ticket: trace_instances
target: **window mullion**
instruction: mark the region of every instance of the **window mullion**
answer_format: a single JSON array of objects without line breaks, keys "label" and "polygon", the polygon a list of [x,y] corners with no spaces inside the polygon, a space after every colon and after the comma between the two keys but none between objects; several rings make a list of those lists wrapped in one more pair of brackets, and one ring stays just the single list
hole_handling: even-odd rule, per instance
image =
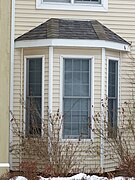
[{"label": "window mullion", "polygon": [[74,4],[74,0],[71,0],[71,4]]}]

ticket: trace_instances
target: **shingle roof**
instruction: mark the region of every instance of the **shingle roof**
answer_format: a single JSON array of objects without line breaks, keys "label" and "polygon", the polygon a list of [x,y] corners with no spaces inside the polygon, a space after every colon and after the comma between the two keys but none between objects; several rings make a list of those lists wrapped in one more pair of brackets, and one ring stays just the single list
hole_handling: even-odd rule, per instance
[{"label": "shingle roof", "polygon": [[15,41],[29,40],[46,39],[74,39],[100,40],[105,40],[120,43],[125,44],[129,44],[129,43],[112,31],[106,27],[96,20],[83,21],[79,20],[69,20],[63,19],[51,18],[42,24],[38,26],[26,33],[17,38]]}]

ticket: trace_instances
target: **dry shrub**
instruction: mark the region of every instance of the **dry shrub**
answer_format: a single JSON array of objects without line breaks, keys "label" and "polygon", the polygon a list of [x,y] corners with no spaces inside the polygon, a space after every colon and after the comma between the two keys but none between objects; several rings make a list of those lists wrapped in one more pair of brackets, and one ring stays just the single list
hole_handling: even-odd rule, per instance
[{"label": "dry shrub", "polygon": [[119,166],[119,169],[120,171],[123,175],[124,177],[124,175],[130,177],[135,177],[135,155],[130,156],[132,155],[128,156],[126,156]]},{"label": "dry shrub", "polygon": [[[135,105],[134,101],[126,102],[124,103],[122,108],[118,110],[118,123],[115,132],[108,123],[109,119],[106,118],[108,114],[108,107],[106,102],[103,106],[104,111],[102,113],[104,119],[102,128],[101,125],[101,114],[97,113],[94,118],[94,121],[95,127],[93,131],[98,137],[102,138],[104,142],[104,146],[102,147],[104,152],[104,157],[111,160],[113,164],[113,162],[117,165],[116,170],[123,172],[125,176],[134,176],[135,178]],[[111,137],[110,135],[109,131],[110,133],[111,131]]]},{"label": "dry shrub", "polygon": [[[76,153],[78,153],[79,145],[79,139],[76,143],[69,141],[71,140],[62,140],[61,137],[61,130],[62,118],[59,114],[58,110],[57,113],[53,115],[49,114],[48,119],[42,119],[42,122],[44,122],[42,136],[31,136],[33,135],[27,136],[25,134],[25,130],[20,128],[20,127],[25,127],[26,123],[25,125],[23,121],[22,122],[18,121],[12,114],[13,132],[14,136],[18,138],[20,142],[18,143],[12,144],[10,148],[10,152],[15,156],[20,159],[20,162],[19,171],[24,173],[25,176],[31,178],[30,175],[31,173],[33,178],[33,171],[32,173],[33,169],[35,172],[34,176],[36,177],[37,172],[38,173],[42,174],[45,176],[67,176],[70,172],[71,174],[72,169],[77,166],[78,161],[77,163]],[[31,123],[34,124],[34,132],[36,132],[36,128],[35,123]],[[37,112],[35,109],[33,113]],[[34,117],[37,117],[37,113],[36,116]],[[45,123],[48,122],[50,123]]]}]

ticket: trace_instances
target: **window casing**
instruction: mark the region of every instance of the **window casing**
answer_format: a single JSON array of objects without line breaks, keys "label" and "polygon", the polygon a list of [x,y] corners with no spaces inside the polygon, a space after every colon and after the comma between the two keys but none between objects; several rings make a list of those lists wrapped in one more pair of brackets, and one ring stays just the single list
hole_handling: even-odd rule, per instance
[{"label": "window casing", "polygon": [[108,0],[36,0],[36,8],[39,9],[47,9],[51,10],[52,9],[65,10],[84,11],[107,11],[108,9]]},{"label": "window casing", "polygon": [[68,58],[64,58],[64,70],[63,74],[64,78],[63,84],[64,82],[63,99],[63,138],[72,139],[81,138],[86,139],[90,138],[90,130],[91,118],[90,120],[91,114],[91,109],[90,111],[91,103],[91,60],[89,59],[78,59],[76,58],[72,59]]},{"label": "window casing", "polygon": [[42,58],[27,58],[26,61],[26,90],[25,88],[26,94],[26,100],[25,125],[26,136],[32,136],[34,137],[41,136],[42,118]]},{"label": "window casing", "polygon": [[113,60],[109,60],[109,65],[108,69],[109,67],[108,76],[108,131],[109,131],[108,133],[109,137],[116,137],[117,133],[117,122],[118,100],[118,61]]}]

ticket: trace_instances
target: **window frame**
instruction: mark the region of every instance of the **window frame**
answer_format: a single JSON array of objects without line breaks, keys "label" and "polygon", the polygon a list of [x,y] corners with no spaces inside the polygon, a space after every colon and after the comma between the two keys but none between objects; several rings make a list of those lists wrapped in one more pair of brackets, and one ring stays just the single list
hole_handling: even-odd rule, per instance
[{"label": "window frame", "polygon": [[100,5],[99,3],[74,3],[74,0],[71,0],[71,3],[61,3],[49,2],[51,3],[47,2],[43,2],[43,0],[36,0],[36,8],[38,9],[42,9],[57,10],[66,10],[73,11],[71,10],[76,11],[96,11],[107,12],[108,10],[108,0],[101,0],[101,1]]},{"label": "window frame", "polygon": [[[26,78],[27,74],[27,60],[30,59],[41,58],[42,60],[42,90],[41,94],[42,98],[41,103],[42,109],[41,107],[41,112],[42,116],[41,114],[42,121],[44,117],[44,77],[45,79],[44,75],[44,71],[45,67],[44,68],[45,60],[45,56],[43,55],[26,55],[28,56],[24,56],[24,113],[23,111],[24,117],[23,116],[24,124],[24,132],[26,133],[24,133],[27,138],[26,125],[26,107],[25,109],[26,105],[27,89],[26,90],[27,86],[27,76]],[[41,123],[41,136],[37,136],[39,137],[42,137],[43,135],[43,121]],[[36,135],[35,137],[37,137]]]},{"label": "window frame", "polygon": [[[63,107],[64,103],[63,105],[64,89],[64,59],[78,59],[76,58],[81,59],[90,59],[91,63],[91,86],[90,90],[91,94],[90,92],[91,100],[90,109],[91,115],[90,113],[91,123],[90,138],[83,138],[80,140],[85,141],[89,141],[93,139],[94,138],[94,134],[92,130],[94,126],[94,118],[93,120],[94,114],[94,58],[93,56],[79,55],[61,55],[60,58],[60,112],[63,116]],[[63,138],[63,122],[62,124],[61,122],[62,126],[60,134],[61,140],[69,140],[76,141],[79,139],[77,138]]]},{"label": "window frame", "polygon": [[[109,61],[116,61],[118,63],[117,66],[117,73],[118,71],[117,76],[117,86],[118,84],[117,91],[117,127],[119,122],[118,114],[118,110],[120,106],[120,59],[115,57],[108,57],[107,60],[107,96],[108,98],[107,103],[108,105],[109,95],[109,88],[108,90],[109,82]],[[109,134],[109,132],[107,133],[109,138],[113,138],[117,136],[117,134],[115,135],[113,134]],[[106,114],[107,120],[108,124],[109,123],[108,116],[109,111],[107,111],[107,116]]]}]

